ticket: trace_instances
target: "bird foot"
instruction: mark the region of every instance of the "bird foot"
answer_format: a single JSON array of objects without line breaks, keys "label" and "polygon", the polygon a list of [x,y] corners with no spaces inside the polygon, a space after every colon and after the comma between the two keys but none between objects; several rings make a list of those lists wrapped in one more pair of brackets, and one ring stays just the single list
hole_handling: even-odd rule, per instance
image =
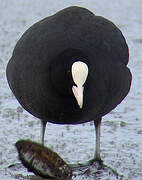
[{"label": "bird foot", "polygon": [[82,168],[86,168],[94,165],[96,166],[101,167],[103,166],[103,160],[99,159],[99,160],[95,158],[92,159],[84,163],[70,164],[68,165],[74,170]]}]

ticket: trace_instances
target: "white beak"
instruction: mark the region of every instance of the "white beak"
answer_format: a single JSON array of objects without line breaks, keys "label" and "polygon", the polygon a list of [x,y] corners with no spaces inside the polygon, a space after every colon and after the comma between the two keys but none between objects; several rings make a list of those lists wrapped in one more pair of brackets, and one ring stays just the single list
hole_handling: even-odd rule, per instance
[{"label": "white beak", "polygon": [[80,110],[83,106],[83,93],[84,87],[82,86],[76,87],[78,86],[73,86],[72,89],[74,95],[80,108]]},{"label": "white beak", "polygon": [[79,61],[77,61],[73,63],[72,68],[72,74],[73,80],[76,85],[77,86],[73,86],[72,89],[74,95],[80,108],[84,107],[83,106],[83,92],[84,88],[83,86],[86,81],[86,79],[88,75],[88,68],[87,64],[84,64],[86,63]]}]

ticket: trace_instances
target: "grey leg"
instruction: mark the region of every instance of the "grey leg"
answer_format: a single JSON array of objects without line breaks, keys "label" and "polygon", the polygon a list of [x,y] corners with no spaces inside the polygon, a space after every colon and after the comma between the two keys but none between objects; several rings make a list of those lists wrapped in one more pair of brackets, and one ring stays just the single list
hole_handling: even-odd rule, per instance
[{"label": "grey leg", "polygon": [[47,121],[43,120],[41,120],[41,143],[44,147],[44,138],[46,127]]},{"label": "grey leg", "polygon": [[101,163],[102,159],[101,161],[100,150],[100,129],[101,123],[101,119],[102,118],[98,119],[95,121],[94,122],[95,127],[96,141],[96,145],[94,159],[96,161],[100,161]]},{"label": "grey leg", "polygon": [[74,169],[78,168],[92,165],[92,164],[97,162],[100,166],[101,164],[102,166],[103,162],[101,159],[100,154],[100,132],[101,118],[99,118],[94,121],[95,129],[96,141],[95,145],[96,143],[96,145],[95,151],[94,158],[84,163],[72,164],[69,165]]}]

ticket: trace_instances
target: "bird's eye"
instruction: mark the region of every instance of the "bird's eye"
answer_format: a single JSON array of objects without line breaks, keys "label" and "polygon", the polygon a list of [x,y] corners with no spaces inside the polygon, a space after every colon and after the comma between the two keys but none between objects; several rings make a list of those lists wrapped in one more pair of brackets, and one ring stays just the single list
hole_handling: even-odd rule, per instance
[{"label": "bird's eye", "polygon": [[67,72],[68,77],[71,73],[71,71],[69,69]]}]

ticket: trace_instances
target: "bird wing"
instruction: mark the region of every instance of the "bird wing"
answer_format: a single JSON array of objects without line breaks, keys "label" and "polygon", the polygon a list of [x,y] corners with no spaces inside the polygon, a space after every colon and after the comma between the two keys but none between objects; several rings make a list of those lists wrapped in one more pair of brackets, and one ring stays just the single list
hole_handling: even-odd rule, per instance
[{"label": "bird wing", "polygon": [[114,65],[110,68],[109,78],[110,78],[108,89],[108,97],[106,99],[103,111],[103,115],[107,114],[109,112],[113,109],[119,104],[120,104],[123,99],[125,98],[128,93],[130,89],[132,77],[131,73],[128,67],[127,67],[123,64],[119,63]]}]

